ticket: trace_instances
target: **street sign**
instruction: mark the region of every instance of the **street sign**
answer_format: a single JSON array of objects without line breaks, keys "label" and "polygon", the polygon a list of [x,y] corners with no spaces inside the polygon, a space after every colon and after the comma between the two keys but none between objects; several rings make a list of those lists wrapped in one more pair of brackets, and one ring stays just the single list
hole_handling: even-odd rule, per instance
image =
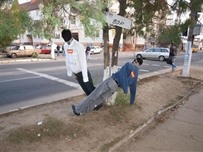
[{"label": "street sign", "polygon": [[201,24],[196,24],[193,29],[193,35],[195,36],[200,35],[202,25],[201,27]]},{"label": "street sign", "polygon": [[109,24],[113,24],[111,25],[117,26],[128,29],[132,28],[131,27],[132,20],[118,15],[114,13],[106,12],[106,22]]}]

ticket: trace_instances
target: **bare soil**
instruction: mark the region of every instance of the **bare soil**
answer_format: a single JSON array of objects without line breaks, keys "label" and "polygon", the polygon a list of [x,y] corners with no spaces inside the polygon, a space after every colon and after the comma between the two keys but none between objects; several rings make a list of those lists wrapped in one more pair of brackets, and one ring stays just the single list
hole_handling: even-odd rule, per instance
[{"label": "bare soil", "polygon": [[[39,106],[3,115],[0,116],[0,152],[70,152],[91,152],[102,151],[100,152],[108,151],[110,147],[129,134],[153,116],[160,110],[172,105],[179,101],[200,83],[203,81],[203,69],[191,68],[189,77],[185,78],[181,77],[182,71],[179,70],[140,80],[137,87],[137,94],[135,104],[131,106],[129,105],[129,101],[125,101],[120,97],[126,97],[122,94],[119,98],[120,103],[113,106],[104,106],[99,110],[80,116],[76,116],[72,113],[71,104],[76,104],[81,102],[85,97],[85,95],[78,96]],[[42,124],[37,124],[42,121]]]}]

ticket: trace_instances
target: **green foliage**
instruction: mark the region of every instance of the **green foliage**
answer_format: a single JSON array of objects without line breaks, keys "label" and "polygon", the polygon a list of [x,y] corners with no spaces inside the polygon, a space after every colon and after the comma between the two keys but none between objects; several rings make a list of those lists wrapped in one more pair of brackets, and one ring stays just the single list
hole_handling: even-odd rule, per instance
[{"label": "green foliage", "polygon": [[172,42],[175,44],[173,45],[179,46],[177,45],[181,44],[180,32],[181,32],[180,27],[178,25],[174,25],[166,28],[163,28],[160,32],[160,34],[158,38],[158,43],[162,46],[166,46]]},{"label": "green foliage", "polygon": [[38,54],[36,53],[35,52],[32,56],[32,58],[38,58]]},{"label": "green foliage", "polygon": [[153,3],[149,0],[132,0],[134,1],[130,1],[128,5],[131,9],[135,9],[135,11],[131,11],[127,13],[127,17],[133,18],[133,25],[130,31],[128,32],[132,35],[134,35],[134,34],[146,37],[149,32],[152,34],[154,34],[154,27],[155,21],[163,19],[169,11],[166,1],[162,0],[157,0]]},{"label": "green foliage", "polygon": [[43,1],[43,6],[42,10],[43,12],[42,16],[42,20],[33,22],[33,27],[29,29],[34,36],[39,35],[37,36],[44,37],[50,40],[54,35],[55,27],[61,28],[62,29],[67,28],[71,25],[64,25],[64,20],[69,21],[75,19],[79,20],[81,22],[81,26],[83,26],[85,31],[85,34],[88,36],[95,37],[96,35],[95,31],[102,28],[105,24],[105,17],[102,10],[106,7],[106,3],[103,2],[99,0],[93,1],[84,1],[80,2],[73,0],[64,0],[60,1],[56,0],[50,0],[46,1]]},{"label": "green foliage", "polygon": [[24,34],[26,30],[27,26],[29,26],[31,21],[31,19],[26,11],[18,8],[17,5],[17,1],[15,0],[12,5],[10,9],[8,5],[4,5],[0,11],[0,47],[3,48],[11,44],[13,40],[17,39],[17,38],[20,34]]}]

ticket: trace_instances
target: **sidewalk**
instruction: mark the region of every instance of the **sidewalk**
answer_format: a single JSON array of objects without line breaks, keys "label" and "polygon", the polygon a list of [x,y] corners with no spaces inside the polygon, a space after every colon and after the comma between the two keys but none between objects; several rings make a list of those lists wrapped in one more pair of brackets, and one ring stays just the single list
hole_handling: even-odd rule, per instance
[{"label": "sidewalk", "polygon": [[163,123],[160,124],[153,129],[147,132],[145,135],[138,137],[133,136],[130,140],[126,141],[115,150],[109,150],[111,151],[122,152],[120,151],[133,152],[135,151],[140,152],[158,152],[162,151],[169,152],[183,152],[187,151],[194,152],[194,151],[199,152],[203,152],[203,89],[197,94],[194,94],[189,97],[188,101],[179,108],[171,112],[168,119]]}]

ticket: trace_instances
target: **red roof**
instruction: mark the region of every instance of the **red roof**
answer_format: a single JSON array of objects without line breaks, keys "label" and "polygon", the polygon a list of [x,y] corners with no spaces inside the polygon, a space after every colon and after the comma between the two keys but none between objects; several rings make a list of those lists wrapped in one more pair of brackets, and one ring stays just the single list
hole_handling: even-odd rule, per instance
[{"label": "red roof", "polygon": [[24,8],[25,10],[30,11],[39,9],[38,6],[40,2],[40,0],[30,0],[32,1],[28,2],[18,5],[21,7],[19,8]]}]

